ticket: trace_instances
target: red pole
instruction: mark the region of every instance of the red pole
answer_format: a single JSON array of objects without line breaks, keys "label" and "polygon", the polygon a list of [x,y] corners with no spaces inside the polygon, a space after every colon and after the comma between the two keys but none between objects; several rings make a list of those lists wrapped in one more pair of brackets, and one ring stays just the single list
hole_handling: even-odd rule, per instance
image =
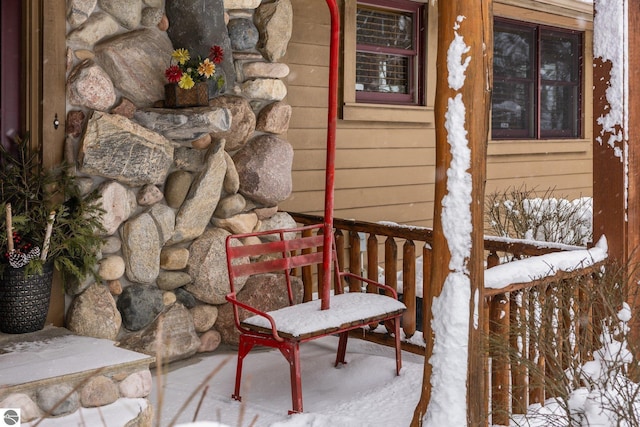
[{"label": "red pole", "polygon": [[335,177],[335,137],[337,118],[337,98],[338,76],[339,44],[340,25],[339,18],[339,11],[335,0],[326,0],[331,16],[331,30],[330,53],[328,98],[328,114],[326,160],[325,203],[324,226],[323,269],[324,273],[321,294],[321,309],[325,310],[329,308],[331,281],[332,274],[330,274],[333,236],[334,185]]}]

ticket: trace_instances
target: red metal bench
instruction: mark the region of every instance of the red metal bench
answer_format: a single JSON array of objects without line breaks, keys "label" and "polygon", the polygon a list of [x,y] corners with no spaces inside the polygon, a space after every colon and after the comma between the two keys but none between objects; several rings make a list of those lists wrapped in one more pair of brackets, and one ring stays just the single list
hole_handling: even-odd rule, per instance
[{"label": "red metal bench", "polygon": [[[233,306],[236,326],[240,332],[234,399],[241,400],[240,394],[243,360],[255,345],[278,348],[290,364],[293,409],[290,413],[303,411],[299,352],[299,344],[329,335],[339,335],[339,340],[335,365],[344,364],[348,335],[350,330],[381,322],[388,322],[395,337],[396,375],[401,371],[400,318],[406,307],[398,301],[395,289],[349,272],[339,271],[335,250],[331,250],[334,270],[334,294],[323,305],[320,298],[295,305],[291,283],[291,271],[296,268],[314,265],[322,266],[324,235],[313,235],[314,231],[323,229],[323,225],[312,225],[307,227],[228,236],[226,243],[227,262],[231,292],[225,297]],[[235,283],[237,278],[271,272],[284,273],[289,306],[270,312],[261,311],[259,307],[252,307],[238,300]],[[371,285],[385,293],[344,292],[342,282],[351,278]],[[252,236],[262,238],[263,242],[245,245],[234,243]],[[240,310],[248,310],[252,316],[241,320]],[[263,241],[269,237],[270,241]]]}]

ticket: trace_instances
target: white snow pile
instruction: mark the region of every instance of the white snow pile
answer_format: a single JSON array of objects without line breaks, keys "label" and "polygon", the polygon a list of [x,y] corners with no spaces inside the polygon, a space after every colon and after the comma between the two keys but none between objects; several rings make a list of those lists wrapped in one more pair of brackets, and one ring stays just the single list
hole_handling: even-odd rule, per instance
[{"label": "white snow pile", "polygon": [[568,272],[587,267],[607,259],[607,243],[604,235],[593,248],[577,250],[556,252],[547,254],[513,261],[501,264],[492,268],[485,270],[485,288],[501,289],[513,283],[523,283],[554,275],[561,271]]},{"label": "white snow pile", "polygon": [[[619,340],[613,337],[620,336],[625,337],[629,329],[628,324],[631,318],[631,310],[628,304],[624,303],[622,308],[618,313],[619,324],[612,330],[604,332],[600,338],[602,347],[594,353],[594,360],[586,363],[579,369],[578,374],[581,386],[572,390],[566,401],[562,399],[550,399],[543,405],[537,404],[529,406],[527,415],[513,416],[512,426],[543,427],[551,426],[558,427],[586,427],[591,426],[608,427],[621,426],[626,427],[635,426],[640,418],[640,400],[637,398],[640,392],[640,385],[631,381],[626,374],[633,359],[625,338]],[[566,372],[569,384],[573,382],[572,373]]]}]

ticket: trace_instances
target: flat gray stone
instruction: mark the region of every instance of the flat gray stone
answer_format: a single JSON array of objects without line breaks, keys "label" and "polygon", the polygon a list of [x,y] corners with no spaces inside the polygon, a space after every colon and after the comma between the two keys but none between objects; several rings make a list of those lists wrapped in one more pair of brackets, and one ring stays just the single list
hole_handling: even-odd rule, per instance
[{"label": "flat gray stone", "polygon": [[95,175],[114,179],[124,184],[132,186],[140,186],[146,184],[163,184],[167,174],[173,162],[174,148],[170,141],[159,134],[151,131],[121,116],[98,112],[94,112],[87,125],[80,149],[81,172],[90,175]]},{"label": "flat gray stone", "polygon": [[212,145],[207,154],[205,168],[196,175],[186,198],[176,216],[176,223],[173,236],[169,242],[172,244],[191,240],[201,235],[207,226],[219,201],[222,191],[223,182],[226,171],[226,163],[224,157],[224,143],[218,143]]},{"label": "flat gray stone", "polygon": [[122,228],[122,238],[123,244],[122,249],[126,267],[126,275],[129,280],[136,283],[153,284],[158,276],[160,269],[160,252],[162,246],[157,226],[152,216],[148,213],[144,213],[136,217],[127,221]]},{"label": "flat gray stone", "polygon": [[119,28],[118,24],[115,19],[108,14],[103,12],[97,12],[88,17],[83,23],[68,34],[67,38],[68,44],[83,47],[92,47],[95,43],[116,33]]},{"label": "flat gray stone", "polygon": [[151,106],[155,101],[164,99],[164,86],[166,82],[164,72],[169,63],[170,56],[173,49],[170,41],[165,33],[156,28],[145,28],[120,34],[104,41],[95,46],[96,61],[101,64],[123,95],[139,107]]},{"label": "flat gray stone", "polygon": [[186,146],[191,146],[192,142],[210,133],[227,132],[231,127],[231,123],[232,117],[229,110],[225,108],[220,108],[215,107],[199,107],[179,109],[143,109],[139,110],[135,113],[134,118],[138,123],[148,129],[161,134],[166,138]]},{"label": "flat gray stone", "polygon": [[141,18],[141,0],[98,0],[98,4],[102,10],[110,14],[125,28],[129,30],[133,30],[140,24]]}]

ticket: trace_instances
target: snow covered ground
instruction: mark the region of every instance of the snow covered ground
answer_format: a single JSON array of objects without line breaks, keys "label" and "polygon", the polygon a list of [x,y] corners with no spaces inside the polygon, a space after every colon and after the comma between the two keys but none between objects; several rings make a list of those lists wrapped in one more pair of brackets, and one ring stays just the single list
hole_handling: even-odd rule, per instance
[{"label": "snow covered ground", "polygon": [[[301,346],[303,396],[305,413],[289,416],[286,412],[292,408],[288,364],[278,351],[253,350],[246,359],[241,403],[231,399],[235,377],[235,350],[221,351],[174,363],[162,377],[163,400],[159,426],[168,427],[175,416],[178,423],[184,424],[192,422],[202,393],[198,394],[179,415],[180,410],[192,393],[213,370],[223,365],[208,383],[208,389],[198,413],[197,420],[218,422],[231,427],[400,427],[409,425],[419,397],[423,372],[422,357],[403,352],[403,368],[400,376],[395,375],[394,349],[355,339],[349,341],[347,352],[348,364],[337,368],[333,367],[338,338],[327,337]],[[144,401],[139,399],[122,399],[100,410],[84,408],[70,416],[45,420],[38,425],[45,427],[123,427],[124,421],[133,418]],[[154,410],[158,410],[158,379],[154,377],[154,386],[151,398]]]},{"label": "snow covered ground", "polygon": [[[301,345],[301,356],[304,414],[288,416],[287,411],[292,408],[288,364],[278,351],[254,351],[245,359],[242,404],[230,399],[235,376],[235,354],[204,357],[198,364],[182,366],[168,373],[165,389],[168,397],[163,405],[162,420],[169,420],[182,404],[186,395],[213,369],[228,359],[227,364],[212,380],[197,420],[215,421],[232,426],[249,426],[255,417],[255,426],[292,427],[312,426],[317,427],[351,426],[356,427],[379,427],[408,426],[419,396],[423,370],[422,357],[404,352],[403,369],[399,378],[395,374],[394,349],[354,339],[349,340],[347,358],[348,364],[334,369],[337,340],[334,336]],[[184,422],[191,421],[197,402],[192,402],[179,421]]]}]

